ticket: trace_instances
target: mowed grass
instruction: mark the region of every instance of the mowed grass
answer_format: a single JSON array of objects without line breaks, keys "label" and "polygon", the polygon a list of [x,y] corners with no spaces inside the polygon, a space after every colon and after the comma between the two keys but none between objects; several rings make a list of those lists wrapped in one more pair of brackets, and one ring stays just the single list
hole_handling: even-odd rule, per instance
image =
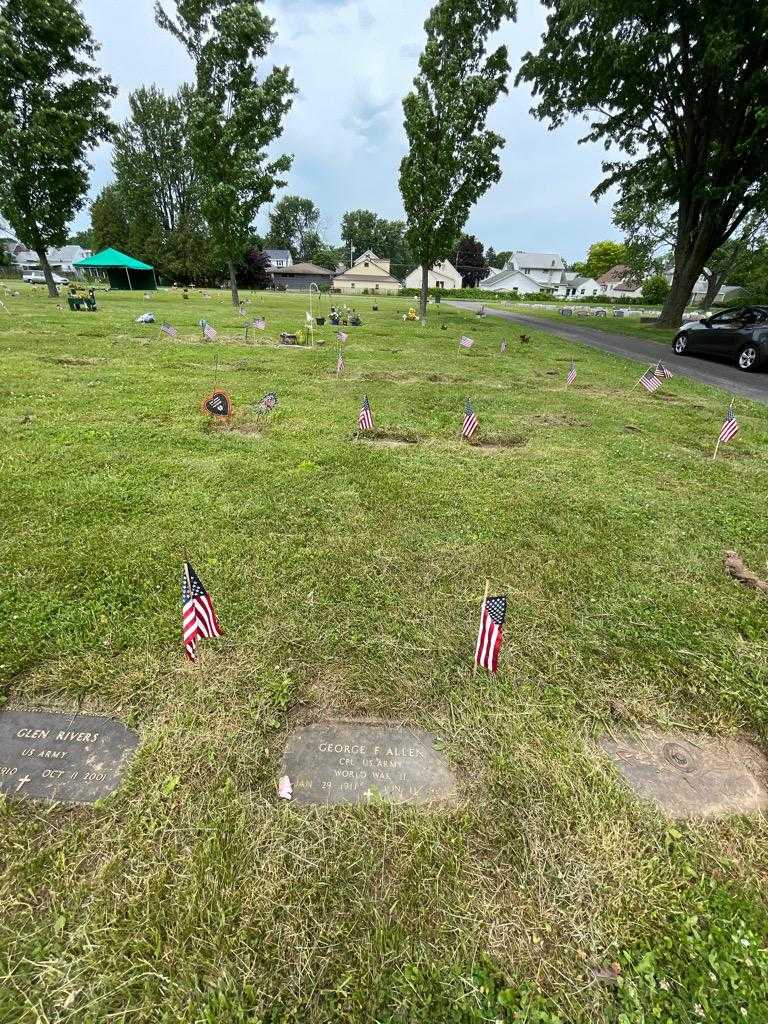
[{"label": "mowed grass", "polygon": [[[345,375],[337,382],[332,328],[317,330],[325,345],[303,351],[277,346],[278,332],[303,326],[306,297],[254,294],[248,313],[266,316],[269,328],[249,344],[226,296],[108,294],[97,314],[71,313],[29,288],[0,308],[0,373],[3,493],[0,670],[5,698],[21,705],[105,711],[140,731],[140,748],[120,790],[99,806],[66,808],[7,801],[0,808],[0,1021],[210,1024],[524,1022],[765,1021],[768,994],[766,824],[760,817],[674,824],[627,791],[593,746],[600,733],[643,724],[765,739],[768,723],[766,601],[723,575],[723,552],[734,547],[757,572],[766,568],[766,407],[738,401],[739,437],[710,459],[728,396],[677,377],[652,398],[636,388],[637,365],[528,330],[441,306],[426,328],[400,320],[409,299],[358,300],[364,326],[349,329]],[[386,805],[300,810],[275,799],[283,737],[295,722],[366,715],[421,725],[439,735],[461,786],[460,806],[440,813]],[[226,637],[203,645],[198,666],[185,665],[180,642],[180,569],[185,551],[212,594]],[[479,604],[486,578],[510,599],[500,674],[471,673]],[[378,429],[419,439],[405,448],[382,447],[354,437],[358,407],[367,392]],[[482,435],[524,442],[499,451],[478,451],[457,440],[466,396],[473,399]],[[199,405],[215,381],[233,396],[234,430],[212,430]],[[261,421],[253,406],[270,389],[280,396],[277,410]],[[595,979],[614,963],[622,969],[618,986]],[[220,331],[214,344],[200,338],[200,316]],[[178,340],[159,335],[161,319],[180,328]],[[563,387],[572,356],[579,372],[573,388]],[[152,327],[133,322],[148,309],[159,319]],[[456,348],[464,332],[477,339],[471,351]]]}]

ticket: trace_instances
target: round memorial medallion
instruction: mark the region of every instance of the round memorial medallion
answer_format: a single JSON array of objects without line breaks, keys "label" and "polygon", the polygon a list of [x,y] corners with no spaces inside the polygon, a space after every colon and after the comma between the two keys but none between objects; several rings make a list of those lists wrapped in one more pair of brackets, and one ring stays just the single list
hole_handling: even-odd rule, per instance
[{"label": "round memorial medallion", "polygon": [[697,771],[697,766],[695,758],[692,752],[680,743],[674,742],[665,742],[662,747],[662,754],[667,763],[677,770],[686,773],[691,773]]}]

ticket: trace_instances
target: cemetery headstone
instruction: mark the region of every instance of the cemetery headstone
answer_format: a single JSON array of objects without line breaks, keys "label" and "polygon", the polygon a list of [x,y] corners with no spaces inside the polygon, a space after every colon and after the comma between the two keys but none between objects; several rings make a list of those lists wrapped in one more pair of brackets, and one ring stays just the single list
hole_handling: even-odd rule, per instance
[{"label": "cemetery headstone", "polygon": [[331,721],[296,727],[288,737],[280,776],[290,779],[293,802],[300,804],[358,804],[380,799],[394,803],[443,804],[452,802],[456,796],[456,781],[435,737],[422,729],[384,723]]},{"label": "cemetery headstone", "polygon": [[0,711],[0,792],[9,798],[32,799],[70,803],[88,803],[107,796],[118,788],[125,769],[138,743],[138,735],[121,723],[104,716],[98,715],[28,709],[15,709]]},{"label": "cemetery headstone", "polygon": [[654,801],[673,818],[714,817],[753,812],[768,809],[768,763],[759,750],[749,744],[733,740],[720,740],[706,736],[686,736],[659,733],[649,728],[638,732],[601,738],[599,746],[616,765],[624,779],[641,798]]}]

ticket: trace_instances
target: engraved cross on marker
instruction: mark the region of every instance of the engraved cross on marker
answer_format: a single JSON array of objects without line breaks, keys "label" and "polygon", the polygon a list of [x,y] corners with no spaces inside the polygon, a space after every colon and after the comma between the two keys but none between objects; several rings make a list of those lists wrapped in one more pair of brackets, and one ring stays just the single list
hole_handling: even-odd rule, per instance
[{"label": "engraved cross on marker", "polygon": [[27,783],[31,780],[29,776],[25,776],[24,778],[20,779],[17,786],[15,791],[18,792],[22,789],[23,785]]}]

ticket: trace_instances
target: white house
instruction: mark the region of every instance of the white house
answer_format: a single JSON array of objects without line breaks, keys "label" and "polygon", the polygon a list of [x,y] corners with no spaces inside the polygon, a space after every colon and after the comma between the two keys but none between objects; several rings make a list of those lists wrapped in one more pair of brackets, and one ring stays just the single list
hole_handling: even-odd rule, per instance
[{"label": "white house", "polygon": [[292,253],[286,249],[265,249],[264,252],[270,263],[271,268],[276,269],[288,267],[293,265]]},{"label": "white house", "polygon": [[554,293],[561,283],[565,265],[561,257],[554,253],[540,253],[524,251],[515,251],[509,259],[503,271],[489,275],[483,282],[483,287],[492,290],[514,292],[521,294],[544,292]]},{"label": "white house", "polygon": [[602,294],[609,298],[622,299],[638,298],[642,296],[642,282],[633,277],[630,268],[625,265],[616,265],[598,278],[597,282]]},{"label": "white house", "polygon": [[[461,276],[451,262],[448,259],[435,263],[428,273],[428,288],[459,289],[463,286]],[[420,288],[422,283],[422,267],[418,265],[405,279],[404,284],[405,288]]]},{"label": "white house", "polygon": [[480,284],[483,289],[500,292],[508,292],[522,295],[527,294],[538,294],[542,289],[540,284],[530,276],[525,274],[518,270],[508,269],[496,273],[484,279]]},{"label": "white house", "polygon": [[603,293],[601,287],[595,279],[582,276],[572,271],[563,271],[561,281],[555,291],[555,295],[560,298],[572,299],[586,297],[594,297]]},{"label": "white house", "polygon": [[370,293],[397,294],[401,286],[399,281],[392,276],[389,259],[380,258],[372,250],[368,249],[357,257],[350,268],[335,276],[333,280],[333,291],[352,295]]},{"label": "white house", "polygon": [[[91,255],[91,251],[78,245],[66,245],[59,248],[51,248],[47,254],[50,267],[54,270],[66,274],[74,274],[78,273],[74,265],[78,261],[86,258]],[[31,250],[18,248],[13,254],[13,258],[17,267],[24,272],[39,269],[41,264],[38,253]]]}]

